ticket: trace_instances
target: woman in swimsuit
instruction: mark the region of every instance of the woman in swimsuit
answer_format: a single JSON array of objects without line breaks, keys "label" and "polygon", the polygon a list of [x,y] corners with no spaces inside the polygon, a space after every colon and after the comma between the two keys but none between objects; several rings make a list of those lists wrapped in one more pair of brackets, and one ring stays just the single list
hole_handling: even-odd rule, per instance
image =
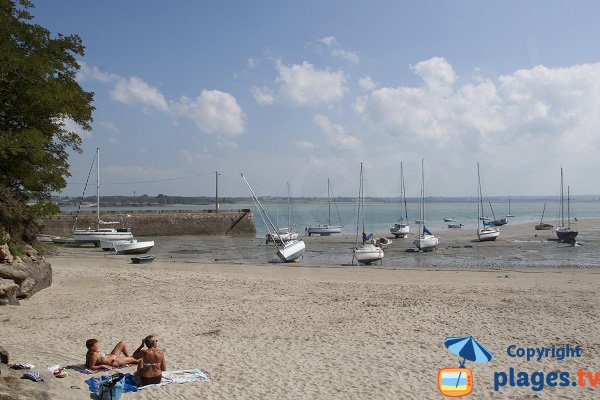
[{"label": "woman in swimsuit", "polygon": [[[163,352],[157,349],[157,338],[153,335],[148,335],[143,341],[142,346],[140,346],[140,357],[136,374],[138,378],[141,387],[142,386],[160,383],[162,378],[162,371],[166,371],[166,363]],[[145,343],[147,349],[141,351],[141,349]]]},{"label": "woman in swimsuit", "polygon": [[[124,365],[137,363],[139,359],[139,351],[136,351],[131,357],[126,344],[124,341],[120,341],[114,348],[111,353],[107,354],[99,352],[99,343],[97,339],[90,339],[86,341],[86,346],[88,349],[86,356],[86,368],[94,371],[98,371],[104,369],[108,369]],[[122,352],[124,357],[120,356]]]}]

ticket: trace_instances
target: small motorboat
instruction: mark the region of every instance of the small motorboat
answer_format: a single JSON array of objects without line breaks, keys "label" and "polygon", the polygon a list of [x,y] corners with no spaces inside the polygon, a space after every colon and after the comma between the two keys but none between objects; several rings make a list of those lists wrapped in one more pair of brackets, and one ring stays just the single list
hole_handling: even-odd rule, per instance
[{"label": "small motorboat", "polygon": [[554,226],[551,224],[545,223],[541,223],[536,225],[535,226],[535,230],[552,230]]},{"label": "small motorboat", "polygon": [[133,264],[137,264],[150,263],[154,261],[155,257],[154,255],[148,255],[146,256],[132,257],[131,260]]},{"label": "small motorboat", "polygon": [[460,223],[458,224],[448,224],[448,228],[451,229],[461,229],[464,225]]},{"label": "small motorboat", "polygon": [[444,220],[443,218],[444,222],[456,222],[456,219],[452,218],[444,218]]},{"label": "small motorboat", "polygon": [[145,242],[126,243],[122,244],[114,243],[113,247],[117,254],[143,254],[148,253],[149,250],[154,247],[154,241],[143,241]]},{"label": "small motorboat", "polygon": [[383,237],[376,239],[375,244],[375,246],[376,246],[383,249],[390,245],[392,242],[393,241],[389,239],[384,237]]}]

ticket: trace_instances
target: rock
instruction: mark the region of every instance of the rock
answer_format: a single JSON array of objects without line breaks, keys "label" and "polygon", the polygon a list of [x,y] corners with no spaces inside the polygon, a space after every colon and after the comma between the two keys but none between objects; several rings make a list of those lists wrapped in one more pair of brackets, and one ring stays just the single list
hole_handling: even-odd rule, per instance
[{"label": "rock", "polygon": [[[40,290],[50,286],[52,282],[52,270],[51,265],[42,258],[25,262],[20,262],[16,261],[11,264],[0,264],[0,278],[11,281],[18,285],[19,289],[16,298],[21,299],[30,297]],[[0,294],[0,301],[2,301],[2,297]]]},{"label": "rock", "polygon": [[17,298],[17,294],[19,293],[20,288],[18,284],[13,281],[8,279],[4,279],[0,278],[0,305],[19,305],[19,302]]},{"label": "rock", "polygon": [[8,244],[2,244],[4,245],[0,245],[0,263],[12,263],[14,259],[10,251]]},{"label": "rock", "polygon": [[0,347],[0,363],[7,364],[9,363],[9,359],[10,357],[9,352],[2,347]]}]

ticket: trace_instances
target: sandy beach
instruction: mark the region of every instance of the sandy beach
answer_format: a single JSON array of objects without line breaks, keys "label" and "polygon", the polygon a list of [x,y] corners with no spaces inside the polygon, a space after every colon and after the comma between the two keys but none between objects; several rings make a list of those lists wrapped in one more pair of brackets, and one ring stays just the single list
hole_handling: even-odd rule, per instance
[{"label": "sandy beach", "polygon": [[[494,374],[510,370],[545,373],[568,371],[575,382],[577,370],[600,371],[599,306],[600,271],[593,264],[599,236],[592,222],[579,224],[584,247],[567,247],[546,240],[528,226],[507,227],[498,243],[477,246],[465,231],[449,232],[436,255],[406,253],[411,243],[395,243],[399,261],[403,254],[408,262],[387,262],[382,266],[361,267],[312,262],[288,265],[252,260],[241,262],[216,261],[214,255],[192,259],[162,255],[151,265],[131,265],[128,257],[109,256],[95,249],[53,248],[49,257],[54,273],[53,285],[17,306],[0,307],[1,346],[10,351],[12,362],[33,362],[47,382],[39,383],[18,379],[22,373],[1,367],[0,394],[9,393],[12,399],[90,399],[84,380],[90,377],[72,370],[64,380],[52,377],[45,368],[54,364],[66,365],[84,362],[87,338],[98,338],[103,351],[110,351],[117,340],[125,339],[133,351],[147,334],[156,334],[167,359],[169,369],[203,368],[215,381],[171,385],[124,394],[127,399],[276,399],[289,398],[318,399],[441,399],[436,379],[440,368],[457,367],[460,360],[443,346],[445,336],[474,336],[495,355],[491,363],[466,363],[474,375],[473,399],[592,399],[600,397],[600,387],[545,387],[538,392],[529,387],[502,387],[494,391]],[[508,356],[507,349],[514,344],[516,348],[565,346],[580,346],[582,356],[574,358],[530,360]],[[538,257],[580,250],[585,251],[586,265],[549,266],[536,262]],[[451,260],[452,252],[472,252],[462,257],[466,260],[482,260],[499,249],[508,254],[492,257],[490,262],[466,262],[461,266]],[[323,238],[323,246],[346,246],[353,238]],[[527,251],[529,259],[511,263]],[[316,243],[320,238],[312,238],[306,243]],[[134,372],[132,367],[120,371]]]}]

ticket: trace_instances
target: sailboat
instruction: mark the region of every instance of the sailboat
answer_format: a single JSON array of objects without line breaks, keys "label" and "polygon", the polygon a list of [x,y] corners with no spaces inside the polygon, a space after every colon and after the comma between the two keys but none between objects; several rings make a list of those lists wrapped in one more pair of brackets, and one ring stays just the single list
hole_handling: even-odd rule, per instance
[{"label": "sailboat", "polygon": [[[353,257],[352,264],[355,258],[359,264],[369,265],[374,262],[382,260],[384,256],[384,251],[379,247],[374,244],[373,235],[372,233],[367,235],[365,231],[364,195],[364,188],[363,165],[361,162],[359,185],[359,199],[358,204],[357,227],[356,232],[355,247],[353,251]],[[358,245],[359,226],[362,219],[362,245]]]},{"label": "sailboat", "polygon": [[508,218],[513,218],[516,216],[511,214],[511,201],[509,197],[508,202],[508,214],[505,216]]},{"label": "sailboat", "polygon": [[100,241],[130,240],[134,238],[129,228],[101,228],[101,225],[106,225],[117,224],[120,222],[104,222],[100,217],[100,168],[99,163],[100,149],[97,148],[96,156],[97,174],[97,201],[96,205],[97,211],[97,225],[95,229],[93,228],[74,230],[73,236],[75,241],[79,243],[94,243],[95,247],[100,247]]},{"label": "sailboat", "polygon": [[[291,188],[289,182],[287,182],[288,194],[288,227],[279,229],[273,234],[269,233],[266,234],[266,243],[274,242],[276,241],[282,243],[287,241],[292,240],[298,239],[299,235],[298,233],[292,230],[291,217]],[[277,215],[276,224],[278,227],[278,210]]]},{"label": "sailboat", "polygon": [[400,209],[399,218],[398,222],[393,225],[390,225],[390,232],[397,238],[405,238],[409,234],[410,230],[410,226],[408,222],[406,202],[406,196],[404,179],[403,170],[403,164],[401,161],[401,167],[400,200]]},{"label": "sailboat", "polygon": [[[300,239],[292,239],[284,242],[275,242],[277,249],[276,255],[284,262],[291,262],[296,260],[304,254],[305,250],[305,243]],[[263,207],[243,174],[241,175],[250,192],[269,233],[272,235],[278,231]]]},{"label": "sailboat", "polygon": [[544,215],[546,206],[546,203],[544,203],[543,210],[540,222],[540,224],[536,225],[535,224],[535,229],[538,230],[549,230],[553,228],[553,226],[552,224],[544,223],[543,220]]},{"label": "sailboat", "polygon": [[[492,241],[496,240],[500,233],[499,229],[495,227],[493,222],[489,222],[489,219],[484,216],[484,212],[482,192],[481,185],[480,170],[479,163],[477,163],[478,183],[478,194],[479,198],[478,207],[478,226],[477,233],[479,241]],[[481,220],[482,226],[479,225]]]},{"label": "sailboat", "polygon": [[421,194],[420,210],[419,223],[419,232],[418,237],[414,240],[414,244],[419,250],[424,252],[431,251],[437,249],[439,243],[439,239],[428,230],[424,224],[425,222],[425,195],[424,172],[424,161],[422,158],[422,171]]},{"label": "sailboat", "polygon": [[494,226],[502,226],[507,224],[509,219],[505,218],[496,219],[495,216],[491,202],[488,202],[492,213],[492,218],[493,218],[492,222]]},{"label": "sailboat", "polygon": [[328,179],[328,216],[327,224],[320,224],[315,227],[309,226],[306,231],[309,237],[313,234],[317,234],[321,236],[328,236],[332,234],[341,233],[343,227],[342,225],[341,218],[337,209],[337,203],[335,203],[335,195],[334,198],[334,205],[335,205],[339,220],[339,225],[331,225],[331,208],[330,189],[332,192],[332,189],[329,178]]},{"label": "sailboat", "polygon": [[560,224],[555,230],[557,237],[560,242],[574,242],[579,232],[571,228],[570,217],[570,187],[568,187],[567,198],[567,224],[565,227],[564,208],[564,195],[563,174],[563,170],[561,167],[561,195]]}]

